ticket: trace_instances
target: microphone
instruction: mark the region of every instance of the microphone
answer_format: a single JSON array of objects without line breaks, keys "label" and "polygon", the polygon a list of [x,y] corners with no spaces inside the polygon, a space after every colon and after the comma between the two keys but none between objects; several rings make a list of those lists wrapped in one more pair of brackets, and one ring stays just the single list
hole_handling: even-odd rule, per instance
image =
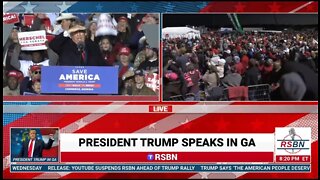
[{"label": "microphone", "polygon": [[[293,142],[294,140],[295,135],[296,137],[296,133],[294,128],[292,128],[289,130],[289,134],[292,140]],[[292,152],[294,152],[294,149],[292,149]]]},{"label": "microphone", "polygon": [[81,41],[81,42],[78,43],[77,46],[79,52],[83,52],[85,45],[85,43]]},{"label": "microphone", "polygon": [[295,129],[293,128],[292,127],[289,131],[289,134],[292,139],[293,141],[294,139],[294,138],[296,135]]},{"label": "microphone", "polygon": [[80,41],[77,45],[78,51],[80,54],[80,62],[82,66],[85,65],[85,57],[83,57],[84,55],[83,54],[85,46],[85,43],[82,41]]}]

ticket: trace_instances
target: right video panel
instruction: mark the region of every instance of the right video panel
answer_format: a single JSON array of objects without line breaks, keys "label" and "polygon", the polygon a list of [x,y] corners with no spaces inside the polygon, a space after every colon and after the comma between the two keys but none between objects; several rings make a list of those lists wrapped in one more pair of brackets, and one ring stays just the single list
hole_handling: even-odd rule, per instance
[{"label": "right video panel", "polygon": [[318,100],[318,14],[313,14],[164,14],[162,34],[163,46],[163,101],[312,101]]}]

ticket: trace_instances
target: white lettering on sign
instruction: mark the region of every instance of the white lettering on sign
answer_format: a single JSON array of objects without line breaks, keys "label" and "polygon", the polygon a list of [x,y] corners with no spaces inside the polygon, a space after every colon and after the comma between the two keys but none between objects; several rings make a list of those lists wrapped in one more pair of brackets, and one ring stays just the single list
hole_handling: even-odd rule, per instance
[{"label": "white lettering on sign", "polygon": [[97,81],[95,80],[100,80],[100,78],[98,74],[61,74],[59,78],[59,80],[65,80],[63,81],[68,80],[92,80]]}]

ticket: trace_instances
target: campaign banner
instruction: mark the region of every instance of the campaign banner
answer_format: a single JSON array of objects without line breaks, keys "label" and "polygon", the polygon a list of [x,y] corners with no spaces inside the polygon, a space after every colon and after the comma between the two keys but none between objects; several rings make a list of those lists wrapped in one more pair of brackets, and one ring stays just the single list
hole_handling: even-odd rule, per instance
[{"label": "campaign banner", "polygon": [[25,26],[27,26],[31,28],[31,27],[33,23],[34,18],[35,18],[34,14],[27,14],[25,15],[24,16],[24,22]]},{"label": "campaign banner", "polygon": [[18,14],[10,13],[3,13],[3,23],[6,24],[14,24],[19,22],[19,18]]},{"label": "campaign banner", "polygon": [[43,66],[41,72],[42,70],[41,81],[41,93],[48,94],[52,93],[63,94],[118,94],[118,68],[114,67],[78,66]]},{"label": "campaign banner", "polygon": [[99,19],[97,25],[96,37],[97,36],[102,36],[106,35],[117,36],[118,30],[117,32],[116,25],[117,27],[117,22],[115,20],[110,14],[106,13],[102,13],[101,15],[100,13]]},{"label": "campaign banner", "polygon": [[158,92],[159,92],[160,82],[160,78],[158,74],[157,73],[153,73],[151,74],[147,73],[145,76],[145,83],[147,87],[152,89],[153,91]]},{"label": "campaign banner", "polygon": [[21,32],[18,33],[18,36],[19,42],[21,46],[21,50],[26,51],[45,50],[47,49],[47,47],[45,43],[47,41],[46,34],[45,30],[39,30],[39,31]]}]

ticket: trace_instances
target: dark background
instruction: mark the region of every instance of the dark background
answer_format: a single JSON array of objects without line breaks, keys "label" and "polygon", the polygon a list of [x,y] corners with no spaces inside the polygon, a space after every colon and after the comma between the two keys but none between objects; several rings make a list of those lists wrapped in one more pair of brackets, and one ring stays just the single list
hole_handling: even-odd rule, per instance
[{"label": "dark background", "polygon": [[[310,26],[314,26],[318,24],[318,14],[299,14],[301,15],[293,14],[237,14],[240,23],[242,27],[250,26],[251,27],[263,27],[284,26],[288,27],[295,26],[302,26],[306,27]],[[176,27],[189,25],[192,26],[204,26],[212,28],[229,27],[233,27],[232,23],[226,14],[163,14],[163,27]]]}]

